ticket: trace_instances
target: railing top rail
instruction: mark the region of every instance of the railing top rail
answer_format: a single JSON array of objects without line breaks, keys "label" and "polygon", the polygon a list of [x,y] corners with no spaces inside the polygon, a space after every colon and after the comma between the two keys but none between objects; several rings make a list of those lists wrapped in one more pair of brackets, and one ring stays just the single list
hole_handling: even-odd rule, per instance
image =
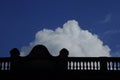
[{"label": "railing top rail", "polygon": [[[120,58],[118,57],[68,57],[68,61],[74,60],[72,61],[76,60],[74,61],[81,61],[79,60],[84,61],[98,61],[102,59],[108,61],[120,61]],[[3,57],[5,58],[0,58],[0,61],[8,61],[12,58],[8,57]],[[34,59],[33,60],[36,58],[32,58],[20,57],[21,60],[24,60],[29,59],[27,60],[32,59],[30,60]],[[57,60],[57,57],[53,57],[52,59],[55,60]]]},{"label": "railing top rail", "polygon": [[72,61],[70,60],[77,61],[98,61],[102,60],[109,61],[119,61],[120,63],[120,58],[118,57],[68,57],[68,61]]},{"label": "railing top rail", "polygon": [[6,57],[4,58],[0,58],[0,61],[10,61],[11,58],[10,57]]}]

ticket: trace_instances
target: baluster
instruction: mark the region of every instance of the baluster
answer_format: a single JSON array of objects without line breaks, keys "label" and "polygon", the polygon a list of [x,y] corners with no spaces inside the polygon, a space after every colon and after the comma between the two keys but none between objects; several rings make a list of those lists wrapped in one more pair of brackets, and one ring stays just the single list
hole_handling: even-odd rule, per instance
[{"label": "baluster", "polygon": [[3,70],[5,70],[5,62],[3,62]]},{"label": "baluster", "polygon": [[98,60],[98,70],[100,70],[100,62]]},{"label": "baluster", "polygon": [[10,61],[5,60],[3,59],[0,63],[0,70],[4,71],[5,70],[10,70]]},{"label": "baluster", "polygon": [[94,70],[97,70],[97,64],[95,60],[94,65]]},{"label": "baluster", "polygon": [[90,70],[90,64],[91,63],[87,62],[87,70]]},{"label": "baluster", "polygon": [[113,65],[111,60],[110,63],[110,70],[113,70]]},{"label": "baluster", "polygon": [[110,62],[107,62],[107,70],[110,70]]},{"label": "baluster", "polygon": [[8,63],[6,61],[5,63],[5,70],[7,70],[7,67]]},{"label": "baluster", "polygon": [[4,62],[2,62],[2,66],[1,70],[4,70]]},{"label": "baluster", "polygon": [[8,63],[6,61],[5,63],[5,70],[7,70],[7,67]]},{"label": "baluster", "polygon": [[118,70],[120,70],[120,62],[118,62]]},{"label": "baluster", "polygon": [[117,62],[117,70],[119,70],[119,62]]},{"label": "baluster", "polygon": [[81,60],[81,70],[83,70],[83,62]]},{"label": "baluster", "polygon": [[91,70],[93,70],[93,62],[91,62]]},{"label": "baluster", "polygon": [[76,62],[74,62],[74,70],[76,70],[76,66],[77,68],[76,63]]},{"label": "baluster", "polygon": [[116,62],[114,62],[114,70],[116,70]]},{"label": "baluster", "polygon": [[112,62],[112,70],[114,70],[114,62]]},{"label": "baluster", "polygon": [[86,62],[84,62],[84,70],[88,69],[86,67]]},{"label": "baluster", "polygon": [[80,70],[80,64],[81,63],[77,62],[77,69]]},{"label": "baluster", "polygon": [[112,62],[112,70],[114,70],[114,62]]},{"label": "baluster", "polygon": [[86,62],[86,70],[88,70],[88,62]]},{"label": "baluster", "polygon": [[71,60],[71,70],[73,70],[73,62]]},{"label": "baluster", "polygon": [[98,61],[96,61],[96,70],[98,70]]}]

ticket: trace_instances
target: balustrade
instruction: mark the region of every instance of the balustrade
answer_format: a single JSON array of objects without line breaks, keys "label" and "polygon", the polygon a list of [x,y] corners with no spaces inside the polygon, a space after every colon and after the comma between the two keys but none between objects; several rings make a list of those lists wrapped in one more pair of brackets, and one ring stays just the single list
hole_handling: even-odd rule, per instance
[{"label": "balustrade", "polygon": [[98,61],[92,62],[94,61],[87,61],[89,62],[85,61],[68,61],[68,70],[100,70],[100,62]]},{"label": "balustrade", "polygon": [[[76,57],[78,58],[74,57],[68,57],[67,64],[67,69],[70,70],[80,70],[78,71],[83,70],[89,70],[87,71],[92,70],[103,70],[101,69],[105,70],[102,68],[105,68],[109,71],[120,71],[120,59],[119,58],[115,58],[109,57],[110,58],[104,58],[103,61],[101,61],[101,58],[100,57],[96,58],[98,57],[83,57],[85,58],[81,57]],[[0,69],[1,71],[10,70],[11,66],[10,58],[0,58]],[[104,66],[102,62],[104,62],[104,64],[107,64],[105,65]],[[105,61],[104,60],[105,59]]]},{"label": "balustrade", "polygon": [[6,70],[10,70],[10,58],[0,58],[0,70],[3,70],[1,71]]},{"label": "balustrade", "polygon": [[111,62],[107,62],[107,69],[110,70],[116,70],[114,71],[119,70],[120,70],[120,62],[119,62],[109,61]]},{"label": "balustrade", "polygon": [[102,68],[106,68],[108,71],[112,70],[116,71],[120,71],[120,59],[118,58],[108,57],[104,58],[100,57],[97,58],[93,57],[94,58],[90,57],[85,57],[87,58],[83,57],[85,58],[81,57],[77,58],[70,57],[68,60],[68,65],[67,63],[68,70],[106,70]]}]

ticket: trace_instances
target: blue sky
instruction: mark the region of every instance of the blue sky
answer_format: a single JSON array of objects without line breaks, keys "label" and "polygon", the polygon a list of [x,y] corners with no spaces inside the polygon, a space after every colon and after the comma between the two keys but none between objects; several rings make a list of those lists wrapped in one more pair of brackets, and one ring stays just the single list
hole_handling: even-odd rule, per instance
[{"label": "blue sky", "polygon": [[35,33],[40,30],[44,28],[51,29],[56,29],[56,28],[61,26],[67,21],[73,19],[77,20],[82,29],[86,29],[93,33],[97,34],[102,41],[111,48],[111,55],[114,56],[120,56],[120,30],[120,1],[118,0],[0,0],[0,47],[0,57],[7,56],[9,56],[9,52],[12,48],[16,47],[15,48],[21,49],[22,46],[27,45],[32,41],[34,40]]}]

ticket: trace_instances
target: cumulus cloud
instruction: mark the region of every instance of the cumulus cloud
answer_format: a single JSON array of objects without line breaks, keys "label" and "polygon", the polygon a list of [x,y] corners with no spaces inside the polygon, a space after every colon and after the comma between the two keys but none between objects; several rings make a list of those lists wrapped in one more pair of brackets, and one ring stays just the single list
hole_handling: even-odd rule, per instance
[{"label": "cumulus cloud", "polygon": [[103,45],[103,42],[99,39],[97,35],[93,34],[87,30],[85,30],[81,29],[77,21],[73,20],[70,20],[66,22],[63,26],[64,27],[59,27],[54,30],[46,29],[41,30],[37,32],[35,36],[35,40],[30,43],[29,46],[22,47],[21,52],[21,56],[23,56],[28,55],[28,54],[34,46],[38,44],[42,44],[46,46],[51,54],[54,56],[58,56],[59,55],[59,51],[63,48],[65,48],[69,50],[69,56],[76,57],[93,57],[106,56],[110,56],[109,51],[110,53],[110,49],[107,45]]}]

